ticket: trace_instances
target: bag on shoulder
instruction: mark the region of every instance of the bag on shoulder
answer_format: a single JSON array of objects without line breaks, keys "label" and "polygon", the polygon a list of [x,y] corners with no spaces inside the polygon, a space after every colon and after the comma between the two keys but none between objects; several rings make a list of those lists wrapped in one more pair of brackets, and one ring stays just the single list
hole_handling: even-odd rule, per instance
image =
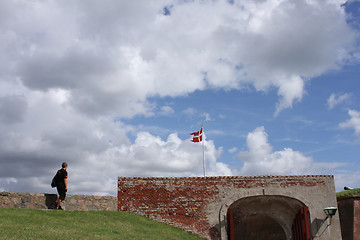
[{"label": "bag on shoulder", "polygon": [[56,173],[52,180],[51,185],[52,189],[53,188],[57,186],[57,177],[58,173]]}]

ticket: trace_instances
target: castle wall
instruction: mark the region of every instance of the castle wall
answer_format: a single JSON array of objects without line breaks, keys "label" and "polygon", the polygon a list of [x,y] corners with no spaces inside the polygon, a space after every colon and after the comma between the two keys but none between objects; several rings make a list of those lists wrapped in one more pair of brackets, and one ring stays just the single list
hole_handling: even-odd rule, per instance
[{"label": "castle wall", "polygon": [[[118,177],[118,210],[137,213],[158,221],[164,222],[194,233],[209,239],[227,239],[227,210],[232,206],[237,207],[234,203],[241,199],[258,196],[267,196],[271,197],[280,196],[285,205],[294,206],[286,214],[283,219],[293,219],[300,205],[293,202],[300,202],[303,206],[308,206],[310,213],[310,231],[312,236],[320,240],[331,239],[341,239],[341,235],[338,214],[321,225],[326,216],[323,208],[331,206],[337,206],[333,176],[318,175],[316,176],[270,176],[248,177],[215,177],[161,178],[136,178]],[[264,208],[262,212],[275,219],[280,219],[274,215],[286,213],[272,213]],[[291,229],[292,222],[286,222],[287,226],[283,226],[285,230]],[[292,235],[287,237],[292,240]]]},{"label": "castle wall", "polygon": [[347,197],[339,199],[338,200],[338,205],[340,217],[341,227],[342,234],[343,240],[360,240],[360,198],[359,196],[357,197]]}]

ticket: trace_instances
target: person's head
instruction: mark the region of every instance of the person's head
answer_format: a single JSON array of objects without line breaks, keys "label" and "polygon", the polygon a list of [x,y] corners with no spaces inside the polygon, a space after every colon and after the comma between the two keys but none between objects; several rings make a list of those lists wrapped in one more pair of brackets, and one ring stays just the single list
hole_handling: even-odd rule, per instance
[{"label": "person's head", "polygon": [[66,162],[63,162],[62,164],[62,168],[66,169],[68,165]]}]

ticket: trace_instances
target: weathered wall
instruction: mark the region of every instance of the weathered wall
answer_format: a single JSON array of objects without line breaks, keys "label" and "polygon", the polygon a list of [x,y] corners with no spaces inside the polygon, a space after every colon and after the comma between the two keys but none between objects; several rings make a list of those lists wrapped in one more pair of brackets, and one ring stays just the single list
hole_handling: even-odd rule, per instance
[{"label": "weathered wall", "polygon": [[[272,176],[250,177],[222,177],[166,178],[134,178],[118,177],[118,209],[147,216],[153,219],[170,224],[195,233],[209,239],[227,239],[226,218],[228,208],[240,199],[257,196],[282,196],[286,199],[294,199],[303,205],[308,206],[310,211],[311,235],[320,240],[335,239],[341,239],[338,213],[326,224],[319,226],[326,217],[323,208],[331,206],[337,206],[333,176]],[[295,207],[286,218],[295,217]],[[291,222],[289,226],[283,228],[291,229]],[[292,240],[292,235],[287,237]],[[263,214],[268,214],[265,210]]]},{"label": "weathered wall", "polygon": [[360,240],[360,196],[358,197],[347,197],[339,199],[338,200],[338,206],[340,218],[342,235],[343,239],[344,240]]},{"label": "weathered wall", "polygon": [[[44,209],[53,209],[58,195],[54,194],[24,193],[14,192],[0,192],[0,208],[21,208]],[[102,196],[80,195],[67,195],[63,205],[66,210],[79,210],[83,211],[94,210],[98,210],[117,211],[117,198],[110,196]]]},{"label": "weathered wall", "polygon": [[358,200],[354,201],[354,239],[359,240],[360,240],[360,199],[356,199]]}]

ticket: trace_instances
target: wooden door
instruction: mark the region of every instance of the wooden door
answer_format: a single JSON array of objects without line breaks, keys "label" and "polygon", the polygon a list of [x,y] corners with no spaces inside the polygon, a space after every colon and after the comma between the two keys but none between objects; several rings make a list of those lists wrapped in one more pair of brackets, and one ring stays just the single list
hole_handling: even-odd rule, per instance
[{"label": "wooden door", "polygon": [[297,214],[295,218],[293,223],[292,228],[293,239],[296,240],[312,240],[311,236],[310,235],[310,218],[309,209],[306,205],[305,207],[301,208]]},{"label": "wooden door", "polygon": [[230,207],[227,212],[227,226],[228,240],[235,240],[234,228],[234,224],[233,211]]}]

